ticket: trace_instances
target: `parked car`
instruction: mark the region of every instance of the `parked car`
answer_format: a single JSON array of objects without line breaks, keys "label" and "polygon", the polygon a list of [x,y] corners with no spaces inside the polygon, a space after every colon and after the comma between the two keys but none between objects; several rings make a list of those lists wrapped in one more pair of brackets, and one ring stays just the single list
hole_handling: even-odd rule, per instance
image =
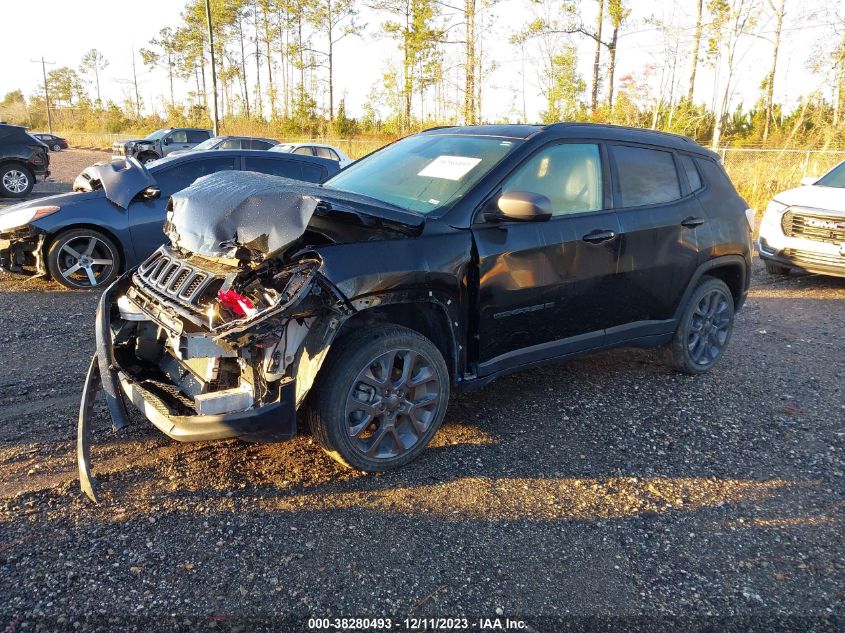
[{"label": "parked car", "polygon": [[49,158],[47,146],[27,133],[25,128],[18,126],[0,124],[0,196],[16,198],[24,197],[30,193],[38,177],[45,179],[49,176]]},{"label": "parked car", "polygon": [[190,149],[212,137],[212,132],[206,129],[192,128],[165,128],[156,131],[141,139],[118,141],[113,144],[112,153],[114,158],[135,157],[143,164],[163,157],[180,150]]},{"label": "parked car", "polygon": [[336,173],[339,168],[335,162],[312,157],[275,155],[253,150],[238,150],[229,152],[197,152],[182,156],[168,157],[143,167],[134,157],[95,165],[84,170],[73,184],[74,192],[35,200],[0,210],[0,266],[9,271],[24,272],[25,267],[35,274],[49,276],[68,288],[92,288],[108,284],[123,270],[132,269],[166,240],[162,230],[169,196],[204,175],[220,171],[247,170],[317,183]]},{"label": "parked car", "polygon": [[31,133],[32,136],[46,145],[47,145],[50,150],[58,152],[69,147],[67,140],[52,134],[46,133]]},{"label": "parked car", "polygon": [[835,276],[845,276],[845,161],[833,168],[820,178],[809,177],[801,181],[802,186],[777,194],[767,207],[761,223],[758,242],[758,250],[768,272],[777,275],[787,275],[793,268],[810,272]]},{"label": "parked car", "polygon": [[751,261],[750,216],[715,155],[685,137],[644,130],[574,123],[544,126],[510,125],[440,128],[405,138],[349,166],[321,186],[242,182],[235,174],[213,174],[173,196],[167,244],[103,293],[96,323],[97,355],[88,376],[80,421],[80,467],[87,486],[90,405],[100,375],[115,427],[126,425],[124,399],[135,404],[164,434],[181,441],[237,437],[265,440],[290,438],[295,432],[297,410],[310,425],[316,442],[341,463],[365,471],[382,471],[406,464],[424,450],[444,418],[451,389],[482,385],[505,373],[593,351],[622,346],[665,347],[673,367],[693,375],[708,371],[722,358],[731,336],[735,314],[746,299]]},{"label": "parked car", "polygon": [[342,168],[352,163],[352,159],[348,156],[339,148],[329,145],[310,143],[283,143],[271,148],[271,151],[284,152],[308,156],[316,156],[338,161]]},{"label": "parked car", "polygon": [[219,136],[210,138],[191,149],[173,151],[170,155],[177,155],[193,151],[208,150],[228,150],[235,149],[268,150],[279,143],[278,141],[271,139],[252,137],[226,136]]}]

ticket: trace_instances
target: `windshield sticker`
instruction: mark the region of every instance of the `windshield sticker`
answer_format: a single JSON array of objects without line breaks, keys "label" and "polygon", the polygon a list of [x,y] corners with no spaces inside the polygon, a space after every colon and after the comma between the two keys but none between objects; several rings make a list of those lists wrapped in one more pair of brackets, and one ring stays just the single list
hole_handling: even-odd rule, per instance
[{"label": "windshield sticker", "polygon": [[479,158],[441,155],[426,166],[423,170],[418,173],[418,176],[451,180],[455,181],[459,180],[478,164],[482,160]]}]

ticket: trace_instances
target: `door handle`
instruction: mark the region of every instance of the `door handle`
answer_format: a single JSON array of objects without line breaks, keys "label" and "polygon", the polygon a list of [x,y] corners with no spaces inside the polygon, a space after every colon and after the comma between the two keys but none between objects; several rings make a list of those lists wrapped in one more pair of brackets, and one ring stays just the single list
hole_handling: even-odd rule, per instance
[{"label": "door handle", "polygon": [[601,243],[612,239],[616,237],[616,233],[611,230],[603,230],[597,229],[582,237],[583,241],[591,243]]},{"label": "door handle", "polygon": [[705,223],[705,219],[691,216],[684,219],[681,223],[682,226],[689,228],[694,228],[701,225]]}]

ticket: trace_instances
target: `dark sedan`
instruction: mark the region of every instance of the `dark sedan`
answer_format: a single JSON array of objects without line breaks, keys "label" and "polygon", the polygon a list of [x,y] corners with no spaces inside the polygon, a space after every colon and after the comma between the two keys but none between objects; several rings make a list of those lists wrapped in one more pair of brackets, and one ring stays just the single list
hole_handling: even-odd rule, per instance
[{"label": "dark sedan", "polygon": [[254,137],[232,136],[217,136],[208,139],[189,149],[177,150],[170,153],[170,155],[178,155],[196,151],[209,150],[238,150],[242,149],[259,150],[268,150],[278,144],[278,140]]},{"label": "dark sedan", "polygon": [[68,149],[69,146],[67,140],[52,134],[46,133],[31,133],[31,135],[49,147],[50,151],[59,151],[64,149]]},{"label": "dark sedan", "polygon": [[74,183],[74,192],[35,200],[12,206],[0,212],[0,268],[15,272],[33,269],[37,275],[50,276],[63,285],[72,289],[97,287],[110,283],[120,271],[133,268],[166,240],[162,231],[170,195],[188,186],[201,176],[220,171],[250,171],[319,183],[339,171],[337,162],[319,158],[252,150],[232,150],[227,152],[203,151],[161,159],[143,166],[134,158],[116,160],[86,168]]}]

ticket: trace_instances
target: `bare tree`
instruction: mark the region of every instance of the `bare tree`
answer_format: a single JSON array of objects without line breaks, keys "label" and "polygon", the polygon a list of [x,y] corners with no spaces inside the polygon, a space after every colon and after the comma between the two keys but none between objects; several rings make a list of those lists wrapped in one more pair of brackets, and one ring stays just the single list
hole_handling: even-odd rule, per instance
[{"label": "bare tree", "polygon": [[598,89],[600,62],[600,58],[602,42],[602,29],[604,17],[604,0],[597,0],[599,5],[598,14],[594,38],[596,43],[596,48],[594,56],[593,73],[593,78],[591,92],[591,108],[594,113],[597,109]]},{"label": "bare tree", "polygon": [[770,70],[764,82],[765,90],[765,121],[762,140],[767,142],[773,118],[773,111],[774,105],[773,101],[775,77],[777,68],[779,50],[781,41],[781,36],[786,4],[786,0],[766,0],[775,17],[775,28],[772,53],[772,60]]},{"label": "bare tree", "polygon": [[699,58],[700,45],[702,34],[702,28],[703,8],[704,0],[697,0],[697,16],[694,35],[691,59],[691,65],[688,92],[687,98],[691,103],[693,100],[696,75]]},{"label": "bare tree", "polygon": [[[99,72],[105,69],[110,64],[99,50],[92,48],[82,58],[80,68],[82,73],[94,72],[96,83],[97,103],[101,104],[100,84],[99,77]],[[133,59],[134,62],[134,54]]]}]

